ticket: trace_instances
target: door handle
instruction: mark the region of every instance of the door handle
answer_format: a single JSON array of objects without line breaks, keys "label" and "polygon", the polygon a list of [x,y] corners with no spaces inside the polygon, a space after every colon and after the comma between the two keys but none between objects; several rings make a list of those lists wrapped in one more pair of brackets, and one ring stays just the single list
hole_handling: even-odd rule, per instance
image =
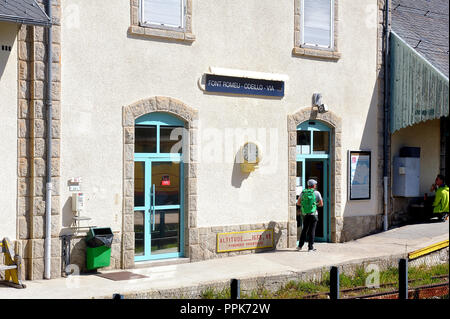
[{"label": "door handle", "polygon": [[155,184],[153,184],[152,191],[152,197],[153,201],[152,206],[152,213],[153,217],[152,226],[152,230],[155,231],[155,205],[156,201],[155,196]]}]

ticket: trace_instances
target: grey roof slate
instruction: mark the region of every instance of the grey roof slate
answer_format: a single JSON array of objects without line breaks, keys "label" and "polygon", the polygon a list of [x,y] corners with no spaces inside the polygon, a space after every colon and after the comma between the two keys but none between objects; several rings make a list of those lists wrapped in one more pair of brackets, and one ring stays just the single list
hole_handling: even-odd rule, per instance
[{"label": "grey roof slate", "polygon": [[35,0],[0,0],[0,21],[6,21],[18,23],[47,26],[51,24],[51,21],[44,11],[38,5]]},{"label": "grey roof slate", "polygon": [[392,0],[392,30],[446,76],[449,77],[449,0]]}]

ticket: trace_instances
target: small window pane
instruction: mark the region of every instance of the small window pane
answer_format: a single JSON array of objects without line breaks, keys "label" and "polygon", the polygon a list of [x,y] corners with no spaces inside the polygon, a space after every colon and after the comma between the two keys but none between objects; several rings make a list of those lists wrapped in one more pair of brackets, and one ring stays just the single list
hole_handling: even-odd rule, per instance
[{"label": "small window pane", "polygon": [[303,162],[299,161],[298,163],[297,161],[297,165],[296,182],[296,196],[298,197],[301,193],[303,190]]},{"label": "small window pane", "polygon": [[160,153],[182,153],[182,141],[183,127],[160,126]]},{"label": "small window pane", "polygon": [[134,206],[137,207],[141,207],[145,206],[145,162],[135,162],[134,165]]},{"label": "small window pane", "polygon": [[144,211],[134,211],[134,221],[135,243],[135,255],[138,256],[143,256],[145,253],[145,220]]},{"label": "small window pane", "polygon": [[333,1],[329,0],[304,0],[304,17],[303,40],[303,44],[310,45],[315,45],[325,47],[331,47],[332,11],[331,5]]},{"label": "small window pane", "polygon": [[310,154],[311,144],[311,132],[309,131],[297,131],[297,154]]},{"label": "small window pane", "polygon": [[161,25],[179,28],[183,28],[183,13],[182,0],[144,0],[143,3],[144,6],[143,11],[143,21],[144,23]]},{"label": "small window pane", "polygon": [[156,153],[156,126],[135,126],[135,153]]},{"label": "small window pane", "polygon": [[313,149],[313,153],[316,154],[328,154],[329,152],[329,132],[325,131],[317,131],[313,133],[315,134],[314,135],[313,144],[314,142]]}]

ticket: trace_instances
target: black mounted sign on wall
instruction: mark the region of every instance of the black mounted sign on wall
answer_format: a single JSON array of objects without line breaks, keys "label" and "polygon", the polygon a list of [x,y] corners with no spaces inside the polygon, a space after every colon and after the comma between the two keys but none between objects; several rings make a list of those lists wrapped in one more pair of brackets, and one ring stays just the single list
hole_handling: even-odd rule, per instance
[{"label": "black mounted sign on wall", "polygon": [[244,95],[254,95],[265,96],[280,97],[284,97],[284,82],[282,81],[255,79],[227,76],[210,74],[206,74],[206,82],[205,87],[206,91],[211,92],[230,93]]}]

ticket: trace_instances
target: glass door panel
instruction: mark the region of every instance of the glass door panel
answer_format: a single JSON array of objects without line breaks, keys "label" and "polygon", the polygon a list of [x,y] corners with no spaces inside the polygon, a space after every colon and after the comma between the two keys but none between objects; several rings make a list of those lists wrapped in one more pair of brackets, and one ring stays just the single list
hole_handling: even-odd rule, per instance
[{"label": "glass door panel", "polygon": [[151,182],[154,188],[153,194],[152,205],[153,214],[152,218],[151,243],[151,255],[159,255],[171,253],[178,253],[180,244],[180,190],[180,162],[164,161],[151,161]]},{"label": "glass door panel", "polygon": [[179,245],[179,236],[180,214],[178,209],[174,210],[155,210],[155,226],[151,233],[151,251],[152,255],[158,254],[175,253],[180,252]]},{"label": "glass door panel", "polygon": [[[297,161],[296,174],[296,200],[297,202],[305,186],[305,180],[304,176],[305,168],[305,164],[304,160],[299,160],[301,161]],[[296,210],[297,232],[297,240],[299,240],[302,229],[302,223],[301,210],[300,206],[296,206]]]},{"label": "glass door panel", "polygon": [[324,205],[323,207],[317,207],[318,217],[318,222],[316,228],[316,240],[321,241],[326,241],[327,239],[326,233],[327,221],[327,208],[326,201],[327,191],[325,187],[326,183],[326,177],[325,162],[320,160],[306,160],[306,173],[305,180],[314,179],[317,181],[317,189],[321,194],[323,199]]},{"label": "glass door panel", "polygon": [[135,201],[134,216],[135,246],[135,260],[139,261],[164,258],[173,258],[181,256],[182,252],[182,196],[183,166],[181,162],[173,162],[167,158],[161,158],[155,159],[153,158],[135,159],[135,190],[134,197]]},{"label": "glass door panel", "polygon": [[155,185],[155,206],[176,205],[180,205],[180,162],[156,162],[156,161],[152,163],[151,171],[152,173],[151,175],[152,185]]},{"label": "glass door panel", "polygon": [[145,207],[145,162],[135,162],[134,171],[134,206],[137,207]]},{"label": "glass door panel", "polygon": [[135,243],[135,255],[138,256],[144,256],[145,254],[145,211],[134,211],[134,221]]}]

